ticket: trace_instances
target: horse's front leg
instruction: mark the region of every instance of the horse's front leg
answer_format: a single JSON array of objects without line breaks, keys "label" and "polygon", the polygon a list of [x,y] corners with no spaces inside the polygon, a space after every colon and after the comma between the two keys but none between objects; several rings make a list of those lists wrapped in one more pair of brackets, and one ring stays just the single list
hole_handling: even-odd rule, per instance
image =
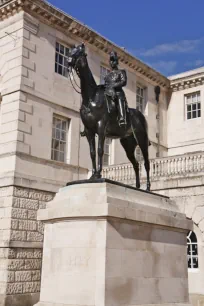
[{"label": "horse's front leg", "polygon": [[92,177],[91,175],[90,179],[94,179],[96,175],[96,154],[95,137],[95,133],[94,133],[87,131],[86,130],[85,134],[87,137],[88,143],[89,143],[91,159],[92,161]]},{"label": "horse's front leg", "polygon": [[105,135],[104,136],[105,132],[105,129],[103,128],[101,132],[97,135],[99,136],[98,139],[98,162],[97,177],[99,178],[103,177],[101,175],[103,164],[104,147]]}]

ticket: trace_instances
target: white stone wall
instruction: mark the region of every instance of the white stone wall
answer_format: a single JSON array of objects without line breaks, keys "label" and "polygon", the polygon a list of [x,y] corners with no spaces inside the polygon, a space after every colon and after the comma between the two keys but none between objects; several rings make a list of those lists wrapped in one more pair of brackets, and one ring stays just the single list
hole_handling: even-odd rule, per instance
[{"label": "white stone wall", "polygon": [[[31,73],[33,79],[35,83],[35,96],[42,97],[48,101],[52,101],[57,105],[63,106],[78,111],[80,106],[80,98],[78,94],[73,91],[70,81],[64,77],[55,73],[54,70],[55,46],[56,41],[69,45],[75,43],[80,43],[75,40],[74,42],[71,38],[48,26],[41,23],[39,25],[38,35],[32,36],[32,42],[36,44],[36,48],[37,52],[31,54],[31,58],[36,64],[36,71]],[[145,79],[138,76],[125,66],[121,64],[121,67],[127,69],[128,83],[125,90],[129,106],[135,108],[136,106],[136,86],[137,82],[146,88],[146,99],[147,103],[145,112],[149,125],[149,135],[151,141],[157,143],[156,133],[158,132],[156,116],[156,106],[154,90],[154,85]],[[109,58],[100,51],[87,45],[88,61],[93,74],[98,84],[100,80],[100,65],[104,65],[108,67]],[[122,163],[127,161],[125,154],[117,139],[113,149],[113,154],[114,158],[112,160],[114,164]],[[86,154],[80,155],[80,162],[82,167],[86,166],[91,167],[91,163],[90,158],[85,155],[89,155],[89,151],[87,147],[87,142],[82,140],[80,144],[81,150],[82,152],[86,152]],[[167,107],[165,97],[166,93],[163,91],[160,109],[161,119],[162,117],[161,127],[166,126],[166,112]],[[162,147],[160,149],[161,152],[166,151],[167,142],[166,138],[166,134],[161,132],[161,143]],[[156,150],[152,147],[150,151],[151,156],[156,158]]]},{"label": "white stone wall", "polygon": [[[30,180],[38,183],[37,178],[44,178],[44,186],[41,185],[40,189],[55,191],[69,180],[78,179],[82,176],[86,178],[89,159],[88,147],[85,141],[80,139],[79,135],[81,123],[79,117],[79,96],[77,102],[68,80],[54,73],[55,47],[48,48],[48,54],[51,53],[51,65],[45,61],[50,58],[46,53],[46,43],[43,39],[40,31],[37,37],[39,25],[38,21],[25,13],[20,12],[1,23],[0,30],[1,60],[0,58],[1,76],[0,84],[2,99],[0,113],[1,122],[0,133],[0,155],[1,171],[3,179],[1,186],[4,186],[5,182],[12,184],[16,178],[21,177],[21,186],[23,177],[30,182],[26,185],[31,186]],[[53,114],[61,115],[71,120],[67,144],[67,162],[70,166],[64,165],[50,161],[51,157],[52,121]],[[32,160],[32,162],[25,161],[24,165],[17,159],[16,154],[25,154],[27,157],[32,156],[40,159]],[[36,175],[31,177],[33,167],[37,170]],[[35,167],[36,162],[42,165],[43,170],[39,167]],[[52,75],[53,79],[49,82],[46,77]],[[45,179],[49,180],[49,188],[46,186]],[[52,73],[48,69],[50,66]],[[49,91],[51,87],[54,91]],[[6,31],[10,35],[5,34]]]},{"label": "white stone wall", "polygon": [[189,282],[189,290],[191,298],[192,303],[194,306],[199,305],[203,303],[204,297],[204,289],[203,285],[204,279],[204,196],[203,179],[202,175],[194,173],[185,176],[185,178],[181,175],[177,174],[176,176],[172,177],[157,178],[152,181],[152,190],[157,193],[168,196],[175,200],[178,207],[181,212],[186,214],[187,218],[193,221],[194,225],[194,231],[197,237],[198,243],[198,255],[199,265],[198,269],[193,270],[191,269],[188,270]]},{"label": "white stone wall", "polygon": [[[196,71],[191,72],[191,78],[195,79],[193,83],[191,79],[191,85],[186,85],[186,83],[179,88],[180,84],[172,93],[168,109],[168,156],[183,154],[190,152],[202,151],[204,147],[204,124],[203,107],[204,85],[202,81],[201,83],[199,78],[201,73]],[[200,91],[201,99],[201,117],[188,120],[187,121],[186,114],[185,95],[194,93]],[[187,77],[190,77],[190,73],[181,74],[182,78],[180,83],[184,82]],[[172,82],[174,81],[172,76]],[[199,79],[199,82],[196,80]]]},{"label": "white stone wall", "polygon": [[[0,63],[3,67],[1,82],[2,105],[1,109],[0,148],[0,154],[16,153],[27,155],[25,164],[17,158],[11,170],[15,173],[10,175],[10,182],[12,176],[18,177],[23,176],[33,188],[37,188],[37,180],[49,180],[50,189],[44,182],[44,189],[51,190],[57,191],[59,186],[64,184],[67,180],[78,179],[87,175],[86,169],[91,169],[91,162],[87,140],[78,135],[83,128],[79,114],[81,98],[73,89],[69,79],[55,73],[55,45],[57,41],[68,46],[80,42],[41,22],[26,13],[20,12],[1,23],[2,35],[0,34],[0,42],[4,47],[0,50],[3,54]],[[128,83],[125,90],[130,107],[136,108],[136,83],[146,87],[146,102],[145,113],[149,126],[149,136],[152,143],[150,150],[150,157],[156,157],[158,139],[155,134],[160,132],[160,156],[166,155],[167,147],[166,133],[162,129],[167,125],[166,120],[166,93],[162,91],[159,112],[160,117],[159,126],[156,118],[157,108],[154,91],[154,83],[136,74],[124,65],[120,65],[127,70],[128,78]],[[62,116],[71,121],[67,143],[67,164],[71,166],[66,176],[67,165],[56,167],[56,162],[46,162],[51,160],[52,121],[53,113]],[[99,84],[100,74],[100,65],[108,65],[109,58],[95,47],[87,45],[88,60],[95,79]],[[113,142],[111,162],[115,164],[127,162],[126,156],[118,140]],[[43,171],[29,171],[34,168],[35,160],[29,161],[29,156],[36,157],[43,166]],[[10,36],[5,34],[5,27],[12,35],[17,37],[16,41]],[[3,163],[7,168],[7,162],[4,157]],[[69,175],[74,172],[74,176]]]},{"label": "white stone wall", "polygon": [[24,34],[23,25],[23,13],[20,13],[0,23],[0,63],[1,77],[0,81],[1,85],[0,87],[2,96],[11,86],[13,91],[18,88],[21,82],[21,77],[23,69],[22,55],[23,53],[23,38]]},{"label": "white stone wall", "polygon": [[[79,111],[81,98],[73,89],[69,80],[55,73],[55,47],[56,41],[69,45],[78,42],[51,27],[40,22],[26,13],[21,12],[0,23],[0,68],[1,72],[0,85],[1,96],[0,121],[0,214],[1,220],[0,233],[0,302],[5,300],[8,305],[23,306],[33,305],[39,297],[43,231],[43,225],[36,220],[37,210],[50,200],[57,191],[69,181],[86,178],[88,170],[91,166],[87,141],[79,136],[80,132],[83,128],[80,120]],[[52,120],[54,113],[70,120],[70,125],[67,142],[67,163],[62,163],[51,160]],[[108,65],[108,56],[105,56],[95,48],[87,46],[88,59],[95,78],[99,83],[100,71],[100,63]],[[148,102],[145,112],[150,122],[150,139],[155,140],[156,127],[155,114],[148,114],[149,104],[154,105],[154,84],[150,84],[147,80],[143,80],[143,85],[147,87],[147,96]],[[137,76],[132,72],[128,70],[128,85],[125,89],[130,107],[136,107],[136,90]],[[122,149],[117,144],[113,147],[114,163],[126,161],[126,157],[122,155]]]},{"label": "white stone wall", "polygon": [[[79,133],[83,128],[79,115],[80,97],[73,89],[69,80],[55,73],[55,47],[56,41],[69,45],[80,41],[70,37],[24,13],[20,12],[0,23],[0,88],[2,99],[0,111],[0,186],[21,186],[5,188],[5,194],[1,197],[0,206],[1,223],[0,228],[0,261],[3,267],[0,271],[0,280],[3,284],[0,290],[0,294],[15,295],[37,293],[39,289],[43,230],[41,223],[36,221],[36,211],[45,202],[50,200],[55,192],[68,181],[86,178],[88,169],[92,167],[86,138],[80,138]],[[125,90],[129,106],[136,108],[136,85],[140,84],[146,88],[146,100],[145,115],[147,119],[149,128],[149,137],[152,144],[150,148],[150,158],[156,157],[158,140],[156,134],[159,133],[159,151],[160,157],[167,156],[167,144],[171,146],[169,153],[184,152],[180,143],[184,142],[189,145],[189,141],[194,142],[202,138],[201,124],[187,127],[187,141],[184,137],[185,124],[181,126],[181,113],[182,109],[179,96],[173,96],[169,106],[167,91],[161,91],[159,107],[156,103],[154,89],[155,83],[136,73],[126,66],[120,65],[127,70],[128,78],[128,84]],[[54,113],[69,119],[71,123],[68,135],[67,148],[67,163],[62,163],[51,160],[52,120]],[[90,67],[97,82],[99,82],[100,72],[100,64],[108,65],[108,56],[104,54],[95,47],[87,44],[87,50]],[[114,140],[112,149],[113,155],[112,162],[118,164],[127,162],[127,158],[118,140]],[[20,299],[14,305],[23,306]],[[167,128],[167,110],[169,123]],[[192,131],[196,126],[196,134]],[[175,135],[179,135],[176,143]],[[158,113],[160,119],[155,119]],[[179,149],[173,149],[174,145]]]}]

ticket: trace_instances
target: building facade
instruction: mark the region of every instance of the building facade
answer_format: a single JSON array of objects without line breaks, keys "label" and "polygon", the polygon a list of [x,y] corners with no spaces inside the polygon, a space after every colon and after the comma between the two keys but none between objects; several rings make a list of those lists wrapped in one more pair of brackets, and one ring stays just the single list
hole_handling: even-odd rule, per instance
[{"label": "building facade", "polygon": [[[203,133],[204,121],[202,113],[204,89],[204,67],[176,75],[169,78],[171,91],[167,111],[167,156],[162,158],[154,158],[150,160],[152,191],[174,198],[180,210],[185,213],[189,219],[193,220],[194,226],[194,231],[189,233],[187,237],[189,288],[192,305],[199,305],[203,303],[204,297],[204,188],[203,184],[204,180],[204,142]],[[135,186],[135,179],[134,172],[130,164],[123,164],[121,165],[113,165],[105,168],[103,172],[105,177]],[[141,164],[141,174],[144,189],[146,175],[144,169]]]},{"label": "building facade", "polygon": [[191,152],[202,151],[204,147],[203,144],[204,140],[203,136],[203,131],[204,119],[202,115],[202,103],[204,92],[204,67],[183,73],[170,77],[172,90],[173,90],[168,110],[168,156],[174,155],[183,154],[187,152]]},{"label": "building facade", "polygon": [[[88,145],[86,139],[80,137],[80,133],[83,129],[79,114],[81,97],[73,88],[67,73],[65,62],[70,46],[85,42],[89,65],[97,83],[101,84],[109,68],[109,53],[113,49],[118,53],[121,67],[127,70],[128,82],[125,91],[129,106],[134,108],[138,107],[146,116],[149,128],[149,136],[151,143],[150,152],[153,190],[169,195],[185,202],[184,197],[196,209],[202,205],[202,191],[195,196],[195,186],[189,185],[189,197],[181,187],[178,194],[173,194],[175,178],[168,179],[160,169],[162,161],[168,160],[169,156],[202,150],[202,71],[198,71],[167,78],[129,54],[124,50],[45,1],[39,0],[9,0],[0,2],[0,174],[0,305],[31,306],[39,299],[43,234],[43,225],[37,221],[37,210],[44,207],[54,196],[57,191],[69,181],[86,178],[91,167]],[[104,164],[109,167],[104,170],[107,177],[112,170],[111,178],[124,181],[118,174],[128,161],[119,141],[107,139],[105,146]],[[198,296],[203,295],[202,262],[199,257],[199,269],[190,278],[190,291]],[[195,221],[195,233],[198,240],[199,256],[202,258],[202,230]],[[160,85],[161,91],[159,104],[156,101],[154,88]],[[193,248],[195,237],[189,234],[189,250]],[[186,182],[181,175],[177,180],[187,183],[188,179],[184,174]],[[128,164],[125,178],[131,169]],[[190,257],[190,262],[194,265],[194,258]],[[199,172],[199,186],[201,191],[200,180],[201,172]],[[74,75],[78,85],[80,81]],[[134,184],[129,179],[127,183]],[[137,154],[140,159],[140,150]],[[196,283],[197,288],[192,287]],[[195,283],[196,274],[198,277]]]}]

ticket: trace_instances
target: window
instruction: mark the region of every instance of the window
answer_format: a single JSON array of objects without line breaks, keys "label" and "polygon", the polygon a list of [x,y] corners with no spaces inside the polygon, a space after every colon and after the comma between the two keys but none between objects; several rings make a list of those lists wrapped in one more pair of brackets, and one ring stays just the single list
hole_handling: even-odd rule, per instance
[{"label": "window", "polygon": [[186,95],[185,98],[186,108],[187,120],[196,118],[201,117],[201,105],[200,92],[198,92],[188,95]]},{"label": "window", "polygon": [[104,151],[103,162],[104,166],[109,166],[111,163],[111,150],[112,140],[110,138],[106,138],[105,140],[104,147]]},{"label": "window", "polygon": [[196,236],[194,232],[190,231],[187,236],[187,249],[188,267],[190,269],[194,269],[198,268],[198,249],[197,240]]},{"label": "window", "polygon": [[139,111],[143,112],[144,110],[144,105],[145,93],[145,89],[142,87],[138,85],[136,91],[136,107]]},{"label": "window", "polygon": [[105,82],[104,83],[105,76],[111,71],[107,68],[102,66],[100,68],[100,84],[104,84]]},{"label": "window", "polygon": [[63,76],[68,77],[68,71],[66,62],[67,60],[69,49],[70,48],[68,48],[57,42],[56,41],[56,46],[55,63],[55,72]]},{"label": "window", "polygon": [[57,116],[53,116],[52,135],[52,146],[51,159],[54,160],[58,161],[65,162],[66,146],[67,133],[68,127],[68,123],[66,119]]}]

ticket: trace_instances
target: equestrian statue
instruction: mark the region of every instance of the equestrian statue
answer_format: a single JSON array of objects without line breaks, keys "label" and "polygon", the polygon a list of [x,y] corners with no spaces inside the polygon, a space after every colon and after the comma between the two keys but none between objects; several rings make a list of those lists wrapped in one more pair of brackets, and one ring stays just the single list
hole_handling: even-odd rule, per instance
[{"label": "equestrian statue", "polygon": [[[80,110],[81,119],[84,125],[84,131],[81,136],[86,136],[89,144],[92,163],[92,175],[90,179],[93,180],[101,178],[104,149],[104,142],[106,137],[114,139],[119,139],[126,153],[127,157],[132,164],[136,175],[136,187],[140,189],[139,164],[135,157],[135,150],[138,144],[143,154],[147,178],[147,190],[150,191],[150,185],[149,172],[150,168],[148,152],[149,143],[147,123],[144,116],[138,109],[128,108],[126,97],[122,87],[126,86],[127,82],[127,76],[125,70],[118,69],[118,57],[116,52],[112,51],[110,55],[110,61],[111,71],[105,76],[105,85],[97,85],[88,64],[84,43],[79,45],[69,49],[67,64],[69,72],[75,70],[80,80],[80,86],[82,98],[82,104]],[[96,153],[95,136],[98,135],[98,168],[96,165]]]},{"label": "equestrian statue", "polygon": [[118,57],[116,52],[112,51],[110,55],[110,64],[112,71],[105,76],[105,95],[108,100],[108,105],[110,105],[111,100],[115,101],[116,105],[116,107],[118,110],[118,123],[120,127],[127,124],[126,119],[126,99],[125,94],[122,88],[122,87],[126,86],[127,82],[127,77],[126,72],[127,71],[118,69]]}]

